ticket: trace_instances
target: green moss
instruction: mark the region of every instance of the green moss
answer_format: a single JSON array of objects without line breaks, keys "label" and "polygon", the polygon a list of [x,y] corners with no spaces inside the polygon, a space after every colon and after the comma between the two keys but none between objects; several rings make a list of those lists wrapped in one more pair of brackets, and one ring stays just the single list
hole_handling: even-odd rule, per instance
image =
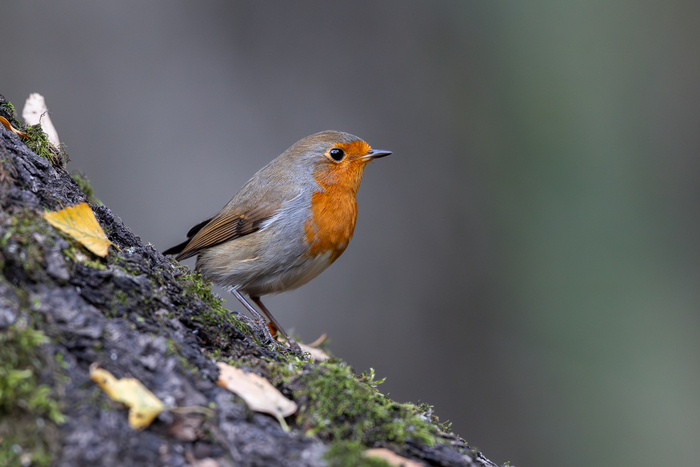
[{"label": "green moss", "polygon": [[61,148],[56,148],[49,142],[48,137],[39,124],[31,126],[27,126],[25,132],[28,136],[28,138],[23,138],[23,140],[27,145],[37,156],[42,157],[50,161],[53,166],[65,168],[69,159],[67,153]]},{"label": "green moss", "polygon": [[61,232],[56,229],[57,233],[68,240],[68,247],[62,249],[62,254],[70,263],[79,264],[94,269],[105,271],[109,269],[105,263],[108,259],[97,258],[79,242],[74,240],[68,235]]},{"label": "green moss", "polygon": [[[126,274],[132,276],[139,276],[144,274],[144,269],[134,262],[124,257],[117,254],[110,254],[108,257],[112,267],[116,268],[120,270]],[[154,288],[157,288],[156,279],[158,278],[150,277],[149,278],[154,286]]]},{"label": "green moss", "polygon": [[69,368],[69,364],[65,361],[65,357],[63,353],[59,352],[54,355],[54,360],[58,367],[64,370],[66,370]]},{"label": "green moss", "polygon": [[223,308],[222,304],[223,300],[215,296],[211,290],[211,283],[206,281],[199,272],[188,272],[179,277],[180,281],[183,286],[185,295],[196,296],[208,306],[212,308]]},{"label": "green moss", "polygon": [[205,281],[199,272],[185,274],[178,279],[183,287],[183,292],[185,295],[194,296],[203,301],[207,306],[209,310],[194,317],[192,319],[205,325],[220,328],[228,326],[232,326],[239,331],[252,337],[258,345],[262,345],[255,333],[251,330],[249,326],[240,320],[236,319],[235,315],[228,310],[223,305],[223,300],[219,297],[215,296],[211,289],[211,283]]},{"label": "green moss", "polygon": [[15,119],[15,109],[13,104],[9,102],[6,103],[1,105],[0,107],[6,114],[14,119]]},{"label": "green moss", "polygon": [[194,365],[189,362],[182,354],[181,350],[177,342],[171,339],[166,339],[167,347],[167,353],[173,356],[177,359],[181,366],[191,373],[193,375],[199,374],[199,369]]},{"label": "green moss", "polygon": [[71,176],[77,183],[81,191],[87,196],[88,200],[91,204],[102,205],[104,204],[94,195],[94,191],[91,184],[89,180],[85,174],[79,171],[72,171]]},{"label": "green moss", "polygon": [[112,292],[107,304],[110,313],[104,315],[110,318],[125,318],[132,322],[131,329],[137,329],[138,326],[145,321],[145,316],[149,316],[153,313],[152,302],[152,297],[142,294],[137,290],[131,289],[123,290],[112,286]]},{"label": "green moss", "polygon": [[364,456],[364,452],[367,448],[359,443],[354,441],[339,441],[332,444],[324,456],[330,467],[386,467],[391,465],[387,461],[374,457],[369,458]]},{"label": "green moss", "polygon": [[46,246],[50,246],[53,244],[52,233],[49,229],[49,225],[36,213],[29,211],[24,211],[13,216],[5,218],[2,227],[8,231],[3,237],[2,243],[4,248],[8,248],[12,243],[19,247],[19,265],[22,269],[26,277],[36,282],[40,282],[46,274],[43,266],[44,256],[41,245],[36,240],[35,235],[39,235],[46,238]]},{"label": "green moss", "polygon": [[[299,357],[294,354],[282,355],[279,360],[267,361],[266,367],[262,370],[275,386],[289,386],[299,375],[309,371],[313,364],[311,361]],[[230,363],[235,366],[237,363]],[[248,366],[254,366],[252,363]]]},{"label": "green moss", "polygon": [[8,231],[0,239],[0,248],[4,249],[7,245],[7,242],[12,234],[12,232]]},{"label": "green moss", "polygon": [[10,124],[17,129],[21,128],[21,123],[17,119],[15,113],[15,109],[13,104],[9,102],[0,105],[0,114],[6,117]]},{"label": "green moss", "polygon": [[[13,288],[8,282],[7,287],[12,287],[19,307],[23,312],[15,323],[0,332],[0,465],[50,465],[57,443],[57,425],[65,420],[51,386],[44,384],[44,378],[52,378],[51,384],[57,386],[62,384],[62,375],[59,367],[42,347],[49,342],[47,336],[36,328],[34,320],[41,318],[31,311],[42,306],[38,298],[30,296],[22,287]],[[8,267],[7,261],[11,261],[15,279],[20,282],[28,281],[43,282],[47,280],[44,264],[44,249],[54,245],[53,232],[38,214],[25,210],[10,217],[0,216],[1,227],[4,231],[0,243],[2,247],[2,268]]]},{"label": "green moss", "polygon": [[114,299],[114,303],[115,302],[125,306],[129,305],[130,300],[128,294],[122,290],[116,289],[113,294]]},{"label": "green moss", "polygon": [[351,441],[366,446],[372,446],[378,441],[391,442],[400,445],[410,440],[427,445],[434,445],[438,439],[439,429],[433,422],[429,414],[422,408],[412,404],[400,404],[391,400],[379,392],[376,387],[382,381],[374,381],[374,372],[357,377],[346,363],[329,361],[316,366],[308,366],[306,371],[296,381],[302,389],[295,392],[295,400],[303,401],[296,422],[305,428],[310,435],[316,435],[326,440],[335,441]]},{"label": "green moss", "polygon": [[[0,412],[9,413],[16,405],[23,405],[29,407],[53,409],[47,402],[42,391],[35,391],[37,386],[32,367],[37,366],[37,359],[35,355],[35,347],[48,343],[48,338],[40,331],[15,324],[0,335],[0,374]],[[61,416],[59,411],[57,416]]]},{"label": "green moss", "polygon": [[56,425],[66,421],[50,387],[39,383],[38,373],[43,366],[40,351],[41,346],[48,343],[48,339],[41,331],[29,327],[24,320],[20,320],[0,334],[0,465],[50,465],[56,441]]},{"label": "green moss", "polygon": [[109,269],[108,268],[107,266],[101,262],[96,260],[87,260],[82,262],[82,264],[86,266],[91,268],[105,271]]}]

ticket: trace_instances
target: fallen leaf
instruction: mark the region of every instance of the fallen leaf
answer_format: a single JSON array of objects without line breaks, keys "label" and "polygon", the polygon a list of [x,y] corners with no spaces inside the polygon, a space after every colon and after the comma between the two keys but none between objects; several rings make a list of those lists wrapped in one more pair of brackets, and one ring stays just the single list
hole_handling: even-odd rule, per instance
[{"label": "fallen leaf", "polygon": [[242,398],[253,411],[266,413],[275,417],[286,431],[290,430],[283,418],[297,412],[297,404],[283,396],[271,383],[264,378],[252,373],[247,373],[242,370],[222,362],[217,362],[220,372],[220,377],[216,383]]},{"label": "fallen leaf", "polygon": [[299,343],[301,350],[305,353],[309,353],[314,361],[319,362],[325,361],[330,359],[331,357],[322,350],[320,348],[314,347],[310,345]]},{"label": "fallen leaf", "polygon": [[328,360],[331,358],[326,352],[319,348],[327,339],[327,335],[324,333],[314,341],[308,344],[298,344],[304,353],[309,353],[311,357],[314,361],[320,362]]},{"label": "fallen leaf", "polygon": [[23,138],[29,138],[29,136],[25,133],[18,130],[13,127],[7,119],[1,116],[0,117],[0,123],[2,123],[6,128],[19,136]]},{"label": "fallen leaf", "polygon": [[101,388],[111,399],[124,404],[130,408],[129,415],[129,423],[132,428],[136,430],[142,430],[151,424],[152,422],[164,408],[163,403],[139,381],[134,378],[123,378],[118,380],[109,372],[100,368],[94,363],[90,368],[90,376],[91,380],[98,384]]},{"label": "fallen leaf", "polygon": [[89,250],[98,256],[105,257],[112,242],[108,240],[103,230],[97,221],[92,210],[87,203],[81,203],[74,206],[68,207],[62,210],[53,212],[45,212],[44,217],[49,223],[82,244]]},{"label": "fallen leaf", "polygon": [[387,462],[390,466],[397,467],[419,467],[424,466],[424,464],[398,455],[391,451],[385,448],[375,448],[366,450],[363,453],[364,457],[380,458]]}]

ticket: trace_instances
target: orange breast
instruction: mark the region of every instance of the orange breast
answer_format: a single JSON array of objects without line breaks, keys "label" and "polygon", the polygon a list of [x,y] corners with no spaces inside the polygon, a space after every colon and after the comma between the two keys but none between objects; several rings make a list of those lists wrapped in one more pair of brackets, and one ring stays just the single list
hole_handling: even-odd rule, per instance
[{"label": "orange breast", "polygon": [[356,194],[359,187],[366,163],[362,161],[355,161],[354,163],[342,164],[335,166],[324,166],[313,175],[321,188],[318,192],[313,193],[312,198],[311,216],[305,224],[305,233],[306,239],[310,246],[309,256],[315,256],[328,254],[331,263],[337,259],[347,246],[353,235],[357,214]]},{"label": "orange breast", "polygon": [[347,190],[332,189],[322,192],[317,192],[312,195],[312,215],[305,224],[306,241],[310,244],[309,256],[315,256],[329,254],[331,263],[340,256],[347,246],[353,235],[357,213],[357,208],[354,194],[347,193]]}]

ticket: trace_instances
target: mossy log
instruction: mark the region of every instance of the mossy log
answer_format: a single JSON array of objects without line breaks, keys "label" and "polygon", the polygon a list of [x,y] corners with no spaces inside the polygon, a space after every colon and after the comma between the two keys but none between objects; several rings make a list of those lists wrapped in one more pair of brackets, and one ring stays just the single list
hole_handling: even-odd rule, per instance
[{"label": "mossy log", "polygon": [[[496,466],[437,420],[428,405],[398,404],[380,393],[372,374],[359,375],[337,358],[319,364],[300,356],[275,350],[263,342],[264,334],[245,316],[225,309],[201,278],[144,243],[105,206],[96,203],[84,179],[71,176],[65,169],[65,155],[41,139],[41,132],[32,131],[28,141],[0,125],[0,341],[0,465],[115,466],[193,465],[244,466],[387,465],[364,452],[370,448],[385,448],[405,458],[425,465],[456,466]],[[297,403],[300,410],[286,419],[287,431],[271,416],[251,411],[243,400],[217,385],[219,360],[265,377],[283,394]],[[138,379],[169,407],[141,432],[130,427],[125,407],[111,400],[90,378],[89,370],[94,363],[119,378],[129,376]],[[41,214],[87,201],[113,245],[105,258],[96,257],[78,243],[50,226]],[[20,129],[10,104],[0,95],[0,114]],[[202,408],[179,411],[175,407]]]}]

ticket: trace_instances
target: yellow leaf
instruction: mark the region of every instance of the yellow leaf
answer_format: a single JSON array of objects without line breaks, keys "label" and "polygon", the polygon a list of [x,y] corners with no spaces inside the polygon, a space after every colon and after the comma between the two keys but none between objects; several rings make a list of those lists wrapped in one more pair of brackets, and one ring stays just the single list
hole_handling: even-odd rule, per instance
[{"label": "yellow leaf", "polygon": [[297,404],[283,396],[275,387],[264,378],[255,374],[246,372],[222,362],[217,362],[220,372],[220,376],[217,384],[241,397],[253,411],[267,413],[277,418],[285,431],[290,430],[283,418],[297,412]]},{"label": "yellow leaf", "polygon": [[94,363],[90,368],[90,376],[91,380],[98,384],[101,388],[111,399],[124,404],[130,407],[129,416],[129,423],[132,428],[136,430],[141,430],[149,426],[152,422],[164,408],[163,403],[139,381],[133,378],[124,378],[117,380],[112,374],[105,370],[98,368]]},{"label": "yellow leaf", "polygon": [[107,238],[103,230],[97,221],[91,209],[87,203],[81,203],[74,206],[68,207],[62,210],[53,212],[45,212],[44,217],[51,225],[59,229],[83,245],[92,252],[97,255],[103,257],[107,255],[109,246],[113,244]]}]

